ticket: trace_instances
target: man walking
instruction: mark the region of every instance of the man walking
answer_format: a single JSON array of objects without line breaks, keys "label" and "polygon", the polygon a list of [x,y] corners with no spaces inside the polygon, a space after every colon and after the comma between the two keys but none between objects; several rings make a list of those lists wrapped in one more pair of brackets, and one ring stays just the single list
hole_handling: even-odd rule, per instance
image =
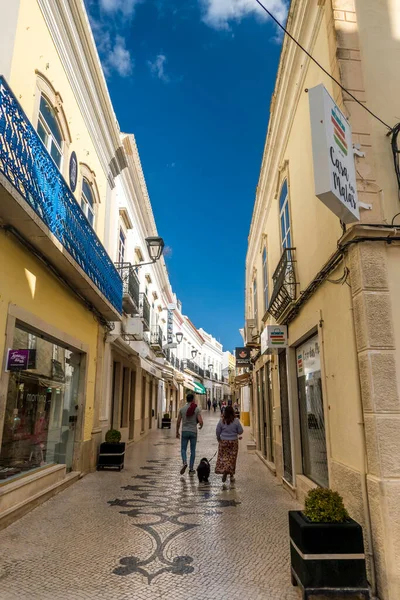
[{"label": "man walking", "polygon": [[217,405],[217,401],[215,398],[213,401],[213,407],[215,413],[216,411]]},{"label": "man walking", "polygon": [[[187,446],[190,441],[190,456],[189,475],[195,474],[194,466],[197,440],[197,424],[199,424],[199,429],[203,428],[203,420],[201,415],[201,411],[197,406],[194,400],[194,396],[191,392],[186,395],[187,404],[180,409],[178,417],[176,435],[177,439],[181,438],[181,453],[183,465],[179,473],[183,475],[187,468]],[[179,432],[181,421],[182,423],[182,437]]]},{"label": "man walking", "polygon": [[209,412],[211,408],[211,401],[209,398],[207,402],[208,410]]}]

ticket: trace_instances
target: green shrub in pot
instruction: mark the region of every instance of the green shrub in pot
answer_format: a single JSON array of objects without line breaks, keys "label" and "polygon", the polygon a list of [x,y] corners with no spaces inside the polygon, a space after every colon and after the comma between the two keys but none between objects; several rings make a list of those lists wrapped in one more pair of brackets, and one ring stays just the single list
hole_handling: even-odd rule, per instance
[{"label": "green shrub in pot", "polygon": [[349,515],[344,505],[343,500],[339,493],[328,488],[317,488],[309,491],[305,501],[305,509],[303,513],[310,522],[317,523],[343,523],[349,520]]},{"label": "green shrub in pot", "polygon": [[106,432],[105,441],[108,443],[119,443],[121,439],[121,434],[118,430],[112,429]]}]

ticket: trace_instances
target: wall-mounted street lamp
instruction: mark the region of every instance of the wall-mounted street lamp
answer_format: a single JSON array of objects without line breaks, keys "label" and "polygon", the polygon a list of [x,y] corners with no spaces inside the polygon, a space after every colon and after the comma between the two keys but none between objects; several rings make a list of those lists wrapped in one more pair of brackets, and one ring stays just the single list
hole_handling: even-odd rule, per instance
[{"label": "wall-mounted street lamp", "polygon": [[175,335],[177,343],[180,344],[182,342],[183,338],[183,333],[181,332],[177,332]]},{"label": "wall-mounted street lamp", "polygon": [[145,238],[146,246],[147,244],[148,253],[151,259],[149,262],[141,263],[134,265],[135,270],[136,269],[143,266],[149,265],[154,263],[161,258],[165,244],[163,238],[155,236]]},{"label": "wall-mounted street lamp", "polygon": [[213,368],[214,368],[213,364],[209,364],[208,367],[209,370],[212,377],[213,372]]},{"label": "wall-mounted street lamp", "polygon": [[198,351],[197,349],[193,349],[191,352],[192,357],[194,360],[197,355]]}]

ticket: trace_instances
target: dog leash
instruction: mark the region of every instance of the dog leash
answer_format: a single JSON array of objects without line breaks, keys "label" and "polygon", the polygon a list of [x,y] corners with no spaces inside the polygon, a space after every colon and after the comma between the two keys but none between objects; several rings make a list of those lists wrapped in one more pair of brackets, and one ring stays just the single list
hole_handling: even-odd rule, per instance
[{"label": "dog leash", "polygon": [[218,448],[214,454],[211,459],[210,458],[208,462],[211,463],[211,462],[214,458],[216,455],[218,451]]}]

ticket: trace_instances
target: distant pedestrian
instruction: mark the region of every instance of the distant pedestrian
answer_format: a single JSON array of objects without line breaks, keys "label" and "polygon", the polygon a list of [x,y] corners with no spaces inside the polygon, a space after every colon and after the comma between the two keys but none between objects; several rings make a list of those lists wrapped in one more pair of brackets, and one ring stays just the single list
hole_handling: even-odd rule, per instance
[{"label": "distant pedestrian", "polygon": [[207,402],[208,410],[209,412],[211,408],[211,401],[209,398]]},{"label": "distant pedestrian", "polygon": [[239,420],[235,418],[234,410],[232,406],[227,406],[223,415],[217,426],[216,431],[217,439],[219,443],[218,454],[215,471],[216,474],[222,474],[222,481],[224,484],[229,474],[231,484],[235,483],[235,474],[238,451],[238,441],[243,433],[243,428]]},{"label": "distant pedestrian", "polygon": [[223,401],[220,407],[221,412],[221,416],[223,416],[226,408],[227,406],[225,401]]},{"label": "distant pedestrian", "polygon": [[220,410],[221,412],[222,403],[221,405],[221,400],[218,400],[219,411]]},{"label": "distant pedestrian", "polygon": [[239,405],[236,400],[233,406],[235,415],[235,417],[239,419],[240,417],[240,410]]},{"label": "distant pedestrian", "polygon": [[216,412],[217,404],[217,402],[215,398],[213,401],[213,406],[214,412]]},{"label": "distant pedestrian", "polygon": [[[190,457],[189,474],[193,476],[196,472],[194,469],[194,465],[196,452],[197,436],[197,426],[199,423],[199,429],[203,428],[203,421],[200,408],[198,408],[194,400],[194,395],[190,393],[186,396],[187,404],[180,409],[178,417],[176,435],[177,439],[181,438],[181,453],[183,465],[179,473],[183,475],[187,468],[187,446],[190,441]],[[179,432],[181,421],[182,423],[182,436],[180,436]]]}]

